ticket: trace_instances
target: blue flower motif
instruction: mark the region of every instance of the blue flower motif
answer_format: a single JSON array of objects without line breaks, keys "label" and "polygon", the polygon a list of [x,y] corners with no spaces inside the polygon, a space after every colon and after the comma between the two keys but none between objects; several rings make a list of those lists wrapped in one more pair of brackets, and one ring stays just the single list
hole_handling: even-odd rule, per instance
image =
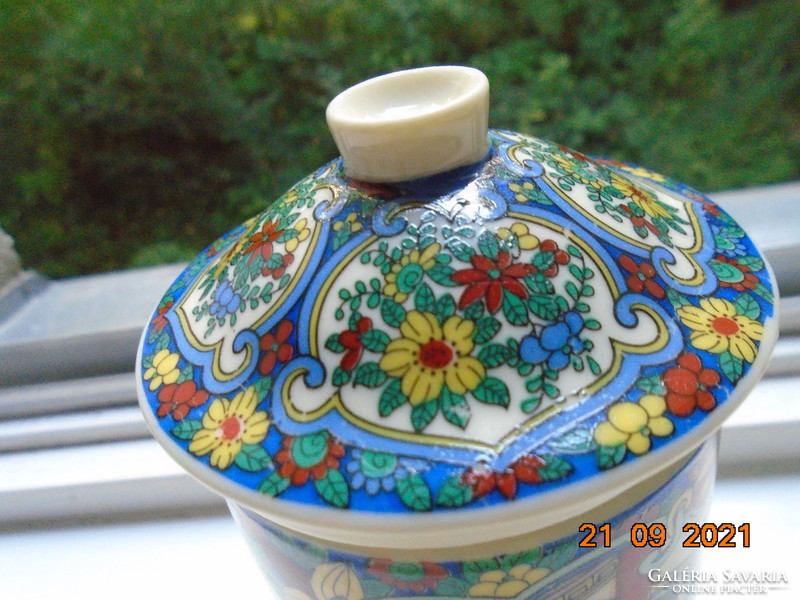
[{"label": "blue flower motif", "polygon": [[228,281],[224,280],[220,284],[215,292],[214,299],[209,308],[209,314],[223,319],[227,314],[235,312],[239,307],[241,303],[241,299],[240,295],[236,294]]},{"label": "blue flower motif", "polygon": [[351,475],[351,487],[356,490],[363,488],[368,495],[375,495],[382,491],[390,492],[395,489],[397,481],[402,479],[413,473],[426,470],[429,466],[426,462],[403,457],[399,457],[393,454],[353,449],[352,457],[346,468]]},{"label": "blue flower motif", "polygon": [[577,336],[583,329],[585,324],[583,318],[578,312],[570,311],[565,314],[562,320],[544,327],[538,338],[532,335],[525,337],[520,344],[520,357],[525,361],[532,364],[537,364],[546,361],[549,368],[555,370],[560,370],[568,366],[571,354],[577,354],[583,351],[585,347],[583,341]]}]

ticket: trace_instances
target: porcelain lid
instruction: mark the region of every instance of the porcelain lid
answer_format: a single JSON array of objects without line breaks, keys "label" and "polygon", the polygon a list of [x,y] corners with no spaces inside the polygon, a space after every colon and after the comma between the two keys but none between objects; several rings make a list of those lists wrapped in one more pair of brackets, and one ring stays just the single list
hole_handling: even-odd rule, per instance
[{"label": "porcelain lid", "polygon": [[[773,281],[767,264],[739,225],[701,193],[646,169],[586,156],[556,144],[506,131],[489,131],[454,163],[445,155],[446,171],[429,177],[386,184],[366,183],[348,176],[348,165],[338,158],[302,180],[266,210],[208,247],[168,289],[143,335],[138,363],[141,402],[153,434],[185,468],[219,492],[290,527],[338,541],[400,547],[478,542],[564,519],[614,496],[696,447],[719,427],[761,375],[777,335]],[[470,69],[452,68],[471,77],[464,91],[481,101],[480,80]],[[396,125],[397,131],[430,131],[430,122],[411,111],[417,125]],[[412,88],[415,71],[393,75]]]}]

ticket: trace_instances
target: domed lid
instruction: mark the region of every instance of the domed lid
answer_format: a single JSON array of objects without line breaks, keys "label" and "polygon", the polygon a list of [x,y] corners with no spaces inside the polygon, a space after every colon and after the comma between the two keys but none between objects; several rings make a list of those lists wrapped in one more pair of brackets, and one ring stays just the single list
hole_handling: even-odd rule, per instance
[{"label": "domed lid", "polygon": [[298,531],[343,542],[396,547],[459,545],[512,535],[573,516],[625,490],[695,448],[732,412],[762,373],[777,334],[773,279],[762,257],[739,225],[701,193],[643,168],[588,157],[565,147],[516,133],[486,130],[488,85],[483,74],[460,66],[398,72],[358,85],[332,101],[327,116],[344,157],[315,170],[264,211],[208,247],[167,290],[143,336],[138,363],[141,404],[154,435],[189,472],[228,497]]}]

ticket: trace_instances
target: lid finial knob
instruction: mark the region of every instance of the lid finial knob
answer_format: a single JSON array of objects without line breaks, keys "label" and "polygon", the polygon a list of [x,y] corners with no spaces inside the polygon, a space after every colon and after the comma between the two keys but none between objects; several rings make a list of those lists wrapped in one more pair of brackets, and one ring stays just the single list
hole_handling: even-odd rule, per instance
[{"label": "lid finial knob", "polygon": [[473,68],[457,66],[442,66],[405,70],[370,79],[344,91],[330,102],[326,114],[329,127],[342,156],[346,174],[355,179],[373,182],[395,182],[425,177],[477,162],[485,157],[489,149],[488,136],[489,81],[482,72]]}]

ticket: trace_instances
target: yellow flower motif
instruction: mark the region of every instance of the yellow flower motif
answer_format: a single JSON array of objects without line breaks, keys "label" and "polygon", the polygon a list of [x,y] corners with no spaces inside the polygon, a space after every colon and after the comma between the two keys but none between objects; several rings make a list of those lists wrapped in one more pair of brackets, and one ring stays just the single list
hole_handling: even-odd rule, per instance
[{"label": "yellow flower motif", "polygon": [[152,392],[162,385],[171,384],[176,382],[180,375],[180,371],[177,367],[180,357],[177,353],[171,353],[168,349],[164,348],[156,353],[153,357],[152,366],[147,369],[143,376],[144,380],[150,381],[149,388]]},{"label": "yellow flower motif", "polygon": [[566,171],[573,179],[586,186],[599,190],[603,188],[604,184],[593,174],[584,167],[565,157],[554,153],[552,157],[558,165]]},{"label": "yellow flower motif", "polygon": [[364,594],[360,581],[353,569],[344,563],[324,563],[316,567],[311,578],[311,585],[317,600],[363,600]]},{"label": "yellow flower motif", "polygon": [[340,220],[333,224],[333,229],[338,232],[348,226],[350,233],[355,233],[362,229],[363,225],[357,221],[357,212],[350,212],[344,220]]},{"label": "yellow flower motif", "polygon": [[643,167],[634,167],[626,165],[616,165],[627,173],[628,173],[634,176],[647,178],[659,182],[665,182],[666,178],[660,174]]},{"label": "yellow flower motif", "polygon": [[299,233],[296,236],[290,239],[286,242],[285,247],[288,252],[294,252],[302,241],[308,238],[310,234],[310,230],[307,226],[307,218],[302,218],[294,224],[293,228]]},{"label": "yellow flower motif", "polygon": [[476,358],[469,356],[474,346],[472,335],[475,327],[474,322],[454,315],[449,317],[442,326],[434,314],[428,312],[410,311],[400,327],[402,337],[389,343],[379,365],[389,376],[401,378],[401,390],[413,406],[440,396],[443,385],[456,394],[463,394],[476,388],[485,375],[484,367]]},{"label": "yellow flower motif", "polygon": [[415,249],[392,265],[390,272],[386,274],[386,284],[383,291],[386,295],[392,296],[395,302],[402,303],[417,286],[421,282],[425,272],[432,268],[436,263],[435,257],[441,249],[441,245],[433,242],[422,251]]},{"label": "yellow flower motif", "polygon": [[218,398],[209,407],[202,420],[202,428],[194,434],[188,450],[199,457],[211,453],[210,466],[225,470],[234,462],[236,456],[241,450],[243,445],[257,444],[265,439],[270,423],[266,411],[257,411],[257,394],[253,385],[236,395],[232,401],[224,398]]},{"label": "yellow flower motif", "polygon": [[525,250],[532,250],[539,246],[540,239],[529,232],[528,226],[520,222],[516,222],[509,228],[502,227],[497,229],[498,236],[503,240],[510,241],[516,237],[520,249]]},{"label": "yellow flower motif", "polygon": [[505,598],[514,597],[526,590],[545,577],[550,573],[550,569],[540,567],[536,568],[527,564],[519,564],[508,571],[498,570],[487,571],[481,574],[478,582],[469,589],[469,596],[474,597]]},{"label": "yellow flower motif", "polygon": [[678,316],[684,325],[691,329],[690,342],[696,348],[717,354],[729,351],[733,356],[748,362],[752,363],[756,355],[755,341],[761,341],[763,333],[763,324],[739,313],[734,304],[726,300],[718,298],[707,298],[699,300],[699,307],[689,305],[680,307],[677,311]]},{"label": "yellow flower motif", "polygon": [[674,430],[674,425],[667,417],[663,416],[667,406],[664,397],[654,394],[648,394],[639,399],[639,403],[629,402],[621,402],[614,405],[608,410],[608,420],[600,423],[595,430],[594,437],[598,444],[605,446],[617,446],[624,443],[632,453],[639,455],[646,453],[650,449],[651,443],[650,436],[664,437],[670,435]]},{"label": "yellow flower motif", "polygon": [[611,184],[626,197],[630,197],[635,204],[646,214],[652,218],[663,217],[670,220],[674,218],[673,214],[665,205],[660,202],[654,194],[644,189],[637,186],[632,182],[612,172],[611,179]]},{"label": "yellow flower motif", "polygon": [[517,202],[524,203],[529,201],[536,188],[532,182],[526,181],[522,185],[513,183],[509,185],[510,190],[515,193],[515,198]]}]

